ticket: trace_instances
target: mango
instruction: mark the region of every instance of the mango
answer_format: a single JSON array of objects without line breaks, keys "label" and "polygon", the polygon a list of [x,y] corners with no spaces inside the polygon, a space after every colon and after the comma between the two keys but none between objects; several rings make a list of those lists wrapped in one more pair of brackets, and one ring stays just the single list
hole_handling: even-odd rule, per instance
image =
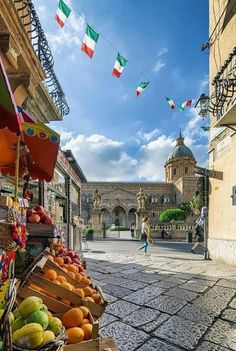
[{"label": "mango", "polygon": [[27,297],[24,301],[22,301],[18,308],[19,311],[22,317],[24,318],[28,317],[31,313],[38,311],[39,311],[42,305],[42,299],[38,298],[39,297],[29,296],[31,297]]},{"label": "mango", "polygon": [[41,345],[41,346],[46,344],[55,339],[55,335],[52,331],[46,330],[48,331],[44,331],[43,334],[43,341]]},{"label": "mango", "polygon": [[35,311],[37,312],[33,312],[30,316],[27,317],[27,323],[36,323],[40,324],[43,328],[44,330],[48,327],[49,319],[47,313],[42,311]]},{"label": "mango", "polygon": [[48,311],[48,307],[44,304],[43,303],[40,309],[40,311],[48,312],[46,311]]},{"label": "mango", "polygon": [[12,336],[13,343],[20,347],[25,348],[32,350],[38,347],[43,341],[43,330],[42,326],[36,323],[30,323],[19,329],[14,332]]},{"label": "mango", "polygon": [[51,317],[53,318],[49,318],[49,321],[47,329],[51,331],[56,335],[59,335],[61,331],[62,325],[62,323],[60,319],[56,317]]},{"label": "mango", "polygon": [[[13,313],[11,311],[9,315],[10,323],[12,323],[13,322],[15,318],[14,317]],[[1,309],[0,312],[0,320],[4,312],[4,309]]]},{"label": "mango", "polygon": [[26,324],[26,320],[21,317],[19,318],[17,318],[11,325],[12,333],[13,333],[17,330],[21,328]]}]

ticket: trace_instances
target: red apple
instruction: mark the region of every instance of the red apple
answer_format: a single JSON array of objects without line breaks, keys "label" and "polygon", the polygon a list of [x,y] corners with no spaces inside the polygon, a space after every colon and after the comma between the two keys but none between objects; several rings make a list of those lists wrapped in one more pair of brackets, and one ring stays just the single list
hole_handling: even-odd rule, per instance
[{"label": "red apple", "polygon": [[80,262],[78,258],[73,258],[73,263],[75,264],[79,264]]},{"label": "red apple", "polygon": [[68,256],[65,256],[64,259],[64,263],[67,264],[71,264],[72,263],[72,259]]},{"label": "red apple", "polygon": [[38,205],[34,207],[34,209],[36,212],[40,211],[45,212],[44,209],[44,207],[42,206]]}]

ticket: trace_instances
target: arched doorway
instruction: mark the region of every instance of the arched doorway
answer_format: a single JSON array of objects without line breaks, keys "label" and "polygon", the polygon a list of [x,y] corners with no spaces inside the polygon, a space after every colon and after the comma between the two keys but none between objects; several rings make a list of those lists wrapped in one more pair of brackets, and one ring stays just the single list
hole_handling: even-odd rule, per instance
[{"label": "arched doorway", "polygon": [[109,210],[106,208],[102,208],[101,211],[101,222],[104,226],[104,223],[106,228],[110,227],[112,223],[111,222],[111,216]]},{"label": "arched doorway", "polygon": [[113,209],[112,214],[112,224],[115,224],[115,226],[127,226],[127,220],[125,210],[124,208],[120,206],[117,206]]},{"label": "arched doorway", "polygon": [[127,226],[130,227],[132,223],[133,224],[136,225],[136,211],[138,211],[134,208],[131,208],[128,213]]}]

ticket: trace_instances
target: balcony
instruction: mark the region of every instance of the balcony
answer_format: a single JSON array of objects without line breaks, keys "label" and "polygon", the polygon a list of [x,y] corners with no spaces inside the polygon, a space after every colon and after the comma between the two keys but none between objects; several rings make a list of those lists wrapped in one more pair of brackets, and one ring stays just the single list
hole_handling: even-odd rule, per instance
[{"label": "balcony", "polygon": [[[31,0],[0,0],[0,28],[0,51],[4,55],[3,59],[12,88],[14,93],[20,86],[26,91],[23,95],[21,104],[31,110],[37,117],[41,115],[40,119],[44,122],[55,120],[60,120],[69,113],[69,107],[65,98],[65,95],[58,79],[54,71],[54,59],[41,24]],[[47,116],[44,111],[49,111]]]},{"label": "balcony", "polygon": [[213,127],[218,127],[231,126],[236,125],[236,46],[228,57],[224,64],[213,80],[212,85],[214,86],[214,90],[212,94],[210,99],[209,110],[213,116],[217,118],[217,121]]}]

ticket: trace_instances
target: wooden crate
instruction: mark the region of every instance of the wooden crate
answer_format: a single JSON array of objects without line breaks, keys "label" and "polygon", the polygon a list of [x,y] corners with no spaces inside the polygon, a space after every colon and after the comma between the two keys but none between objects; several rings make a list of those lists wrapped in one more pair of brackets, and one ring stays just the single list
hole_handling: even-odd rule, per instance
[{"label": "wooden crate", "polygon": [[108,338],[101,339],[100,344],[100,351],[119,351],[117,346],[113,338],[112,337],[108,337]]},{"label": "wooden crate", "polygon": [[[42,254],[35,264],[31,265],[29,273],[25,275],[24,283],[23,281],[20,287],[24,294],[26,287],[29,287],[30,283],[34,284],[50,292],[63,299],[70,301],[73,305],[77,306],[82,304],[80,297],[76,294],[44,278],[43,275],[42,270],[46,268],[52,269],[56,271],[58,275],[64,276],[70,284],[71,284],[76,288],[82,288],[86,286],[79,282],[74,279],[66,272],[63,269],[47,258],[47,255]],[[83,301],[83,305],[87,306],[95,318],[99,318],[104,313],[107,303],[104,298],[102,290],[97,286],[94,288],[101,294],[102,298],[102,304],[97,304],[90,301]],[[46,300],[45,294],[38,293],[45,296],[36,295]],[[63,308],[63,306],[60,307]]]}]

